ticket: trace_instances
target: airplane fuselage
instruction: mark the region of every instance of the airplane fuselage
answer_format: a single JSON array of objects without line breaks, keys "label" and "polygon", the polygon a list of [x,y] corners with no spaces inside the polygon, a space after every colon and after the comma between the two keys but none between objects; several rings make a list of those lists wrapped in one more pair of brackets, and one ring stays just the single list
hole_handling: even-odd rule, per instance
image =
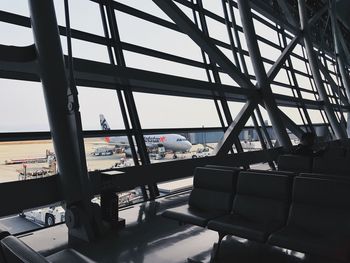
[{"label": "airplane fuselage", "polygon": [[[192,145],[185,137],[177,134],[162,134],[158,135],[156,134],[154,135],[144,135],[144,139],[146,146],[150,148],[154,148],[162,146],[164,147],[166,151],[181,152],[185,152],[191,149]],[[127,136],[120,136],[116,137],[105,137],[105,141],[110,144],[114,144],[116,146],[126,147],[129,146],[129,142]],[[107,122],[103,114],[100,114],[100,125],[103,130],[110,130],[110,127]]]},{"label": "airplane fuselage", "polygon": [[[177,134],[168,134],[164,135],[148,135],[144,136],[145,143],[147,147],[154,148],[160,146],[164,146],[164,147],[166,151],[181,152],[185,152],[191,149],[192,145],[185,137]],[[108,137],[110,138],[105,140],[109,143],[114,144],[120,146],[128,146],[129,144],[128,140],[126,136],[120,136],[118,137]]]}]

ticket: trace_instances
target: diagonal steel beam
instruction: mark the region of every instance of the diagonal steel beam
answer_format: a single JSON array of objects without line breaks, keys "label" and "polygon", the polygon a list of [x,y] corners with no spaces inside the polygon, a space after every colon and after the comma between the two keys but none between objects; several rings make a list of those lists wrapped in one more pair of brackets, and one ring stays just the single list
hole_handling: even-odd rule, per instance
[{"label": "diagonal steel beam", "polygon": [[201,31],[198,28],[182,11],[172,0],[153,0],[154,3],[174,21],[181,30],[185,33],[199,46],[208,54],[210,58],[214,61],[237,83],[242,87],[251,88],[255,88],[251,81],[243,74],[209,38]]},{"label": "diagonal steel beam", "polygon": [[286,60],[290,55],[298,43],[300,39],[301,34],[299,34],[295,36],[291,41],[285,48],[279,57],[269,70],[267,74],[268,80],[270,82],[272,82],[284,64]]},{"label": "diagonal steel beam", "polygon": [[218,143],[213,151],[213,155],[222,156],[226,155],[230,150],[233,144],[235,139],[239,134],[250,117],[253,114],[254,110],[257,106],[258,105],[256,100],[249,100],[243,107],[238,114],[231,124],[228,127],[224,134],[224,135]]},{"label": "diagonal steel beam", "polygon": [[[257,89],[244,74],[222,53],[203,32],[199,30],[193,22],[174,4],[172,0],[153,0],[153,2],[169,16],[177,25],[183,32],[190,36],[192,40],[208,54],[211,58],[214,61],[241,86],[246,88]],[[290,131],[295,131],[295,135],[299,137],[302,131],[296,124],[281,111],[278,108],[278,114],[283,117],[283,122],[288,123]]]},{"label": "diagonal steel beam", "polygon": [[317,11],[308,21],[308,23],[309,27],[310,27],[319,20],[322,16],[328,9],[326,3],[322,8]]}]

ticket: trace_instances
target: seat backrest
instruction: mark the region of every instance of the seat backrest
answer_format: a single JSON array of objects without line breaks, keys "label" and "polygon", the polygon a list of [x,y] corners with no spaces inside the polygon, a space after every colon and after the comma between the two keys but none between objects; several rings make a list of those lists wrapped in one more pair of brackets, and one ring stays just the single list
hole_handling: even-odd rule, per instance
[{"label": "seat backrest", "polygon": [[341,146],[328,146],[324,151],[322,155],[324,157],[338,158],[342,158],[345,157],[346,153],[346,148],[345,148]]},{"label": "seat backrest", "polygon": [[303,177],[312,178],[327,179],[341,181],[350,182],[350,176],[346,176],[330,174],[311,173],[310,173],[302,173],[298,176]]},{"label": "seat backrest", "polygon": [[350,235],[350,183],[344,181],[340,181],[327,179],[300,177],[296,177],[294,181],[292,202],[290,214],[288,221],[288,225],[293,225],[306,230],[312,233],[330,235]]},{"label": "seat backrest", "polygon": [[6,263],[47,263],[50,261],[48,261],[42,256],[38,253],[36,252],[20,240],[17,238],[13,236],[7,236],[0,241],[1,242],[1,246],[5,260]]},{"label": "seat backrest", "polygon": [[285,154],[287,155],[280,155],[278,159],[278,170],[281,171],[289,171],[297,173],[307,172],[311,172],[312,170],[312,157],[300,155]]},{"label": "seat backrest", "polygon": [[297,173],[289,171],[268,170],[267,170],[250,169],[246,171],[260,173],[270,174],[281,175],[285,175],[291,177],[293,177],[297,175]]},{"label": "seat backrest", "polygon": [[229,213],[232,207],[233,196],[234,196],[236,187],[237,179],[239,172],[238,170],[223,170],[203,167],[199,167],[195,169],[194,176],[194,180],[193,189],[190,195],[189,202],[189,206],[192,207],[203,210],[211,210],[225,212]]},{"label": "seat backrest", "polygon": [[346,176],[349,175],[350,177],[350,168],[349,163],[346,158],[326,157],[315,157],[313,163],[313,167],[312,172],[315,173],[327,174],[342,175]]},{"label": "seat backrest", "polygon": [[228,170],[239,171],[243,170],[242,168],[238,167],[225,166],[219,165],[205,165],[206,168],[218,169],[223,170]]},{"label": "seat backrest", "polygon": [[233,214],[237,214],[248,220],[267,224],[276,223],[281,225],[281,226],[285,224],[287,219],[291,196],[292,178],[284,175],[280,175],[251,172],[241,172],[238,179],[237,186],[237,192],[234,199],[233,210]]}]

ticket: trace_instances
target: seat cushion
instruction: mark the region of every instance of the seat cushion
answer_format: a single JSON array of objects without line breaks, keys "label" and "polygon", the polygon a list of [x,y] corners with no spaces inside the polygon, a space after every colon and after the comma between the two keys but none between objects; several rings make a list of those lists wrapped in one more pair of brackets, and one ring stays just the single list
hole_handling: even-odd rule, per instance
[{"label": "seat cushion", "polygon": [[47,257],[46,259],[53,263],[68,263],[66,262],[73,263],[94,263],[96,262],[90,259],[73,249],[65,249]]},{"label": "seat cushion", "polygon": [[270,234],[275,231],[282,227],[280,222],[269,222],[265,223],[261,222],[255,222],[242,217],[238,215],[228,215],[209,221],[208,228],[217,231],[221,233],[229,234],[255,241],[260,242],[265,242]]},{"label": "seat cushion", "polygon": [[221,216],[225,214],[223,212],[215,211],[206,211],[189,207],[188,205],[185,205],[171,209],[166,210],[162,215],[167,218],[174,219],[181,222],[188,223],[204,227],[206,226],[209,220],[210,220]]},{"label": "seat cushion", "polygon": [[306,229],[303,229],[292,226],[287,226],[279,231],[274,233],[269,237],[268,242],[269,244],[302,252],[316,255],[320,255],[348,262],[349,258],[350,246],[350,237],[333,236],[331,235],[325,236],[320,234],[312,233]]}]

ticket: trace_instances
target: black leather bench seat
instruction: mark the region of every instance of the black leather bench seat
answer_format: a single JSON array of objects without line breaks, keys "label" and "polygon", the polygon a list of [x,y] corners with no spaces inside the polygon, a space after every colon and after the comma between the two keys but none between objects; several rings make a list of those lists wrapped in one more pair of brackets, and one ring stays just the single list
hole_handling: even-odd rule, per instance
[{"label": "black leather bench seat", "polygon": [[96,263],[96,262],[88,258],[77,251],[73,249],[65,249],[49,256],[45,258],[40,254],[35,251],[19,239],[15,237],[10,235],[2,239],[0,247],[3,255],[2,260],[0,257],[0,263]]},{"label": "black leather bench seat", "polygon": [[247,172],[241,172],[238,179],[236,195],[234,199],[232,213],[226,216],[209,221],[208,228],[219,232],[219,236],[230,234],[240,237],[260,242],[265,242],[270,234],[275,231],[282,228],[285,224],[288,214],[291,186],[291,178],[287,176],[263,173]]},{"label": "black leather bench seat", "polygon": [[166,210],[162,215],[167,218],[173,219],[183,223],[189,223],[200,226],[205,227],[210,220],[218,217],[230,213],[232,207],[232,203],[235,192],[236,185],[239,169],[227,170],[214,169],[214,168],[201,167],[195,169],[194,176],[194,187],[190,195],[188,205],[185,205],[171,209]]},{"label": "black leather bench seat", "polygon": [[316,178],[296,177],[294,181],[292,203],[287,224],[284,228],[271,235],[268,241],[269,244],[307,253],[330,257],[342,261],[349,262],[350,257],[350,182]]},{"label": "black leather bench seat", "polygon": [[290,226],[275,233],[269,238],[269,244],[274,245],[281,247],[290,249],[301,252],[318,255],[321,254],[330,258],[345,259],[348,263],[347,258],[349,257],[350,247],[349,239],[345,237],[343,238],[338,237],[330,235],[327,237],[318,233],[312,233],[306,229],[297,228],[297,227]]}]

